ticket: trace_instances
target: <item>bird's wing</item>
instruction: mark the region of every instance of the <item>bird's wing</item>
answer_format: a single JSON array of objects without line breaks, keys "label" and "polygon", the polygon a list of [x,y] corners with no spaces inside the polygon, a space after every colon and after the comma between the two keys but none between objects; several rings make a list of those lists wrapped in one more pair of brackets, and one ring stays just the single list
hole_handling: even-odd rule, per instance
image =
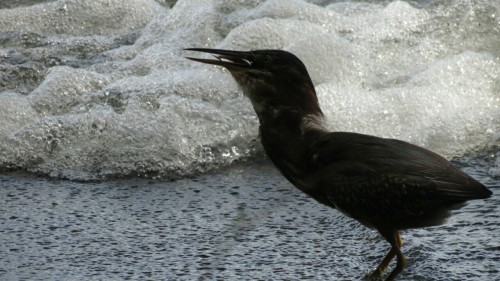
[{"label": "bird's wing", "polygon": [[334,207],[369,226],[376,226],[391,220],[402,229],[440,224],[448,215],[449,210],[456,204],[472,199],[487,198],[492,193],[480,183],[451,165],[447,160],[436,154],[423,148],[401,141],[359,134],[334,132],[327,135],[310,147],[308,159],[305,164],[309,171],[301,180],[312,189],[304,191],[323,203]]},{"label": "bird's wing", "polygon": [[358,182],[346,188],[354,189],[358,186],[376,187],[380,185],[391,185],[385,188],[379,187],[382,193],[392,191],[403,194],[410,192],[413,197],[419,194],[437,201],[465,201],[471,199],[487,197],[490,192],[483,185],[453,166],[444,158],[430,151],[406,142],[353,133],[333,132],[326,135],[311,147],[307,162],[311,172],[308,177],[322,180],[324,184],[336,182],[346,185]]}]

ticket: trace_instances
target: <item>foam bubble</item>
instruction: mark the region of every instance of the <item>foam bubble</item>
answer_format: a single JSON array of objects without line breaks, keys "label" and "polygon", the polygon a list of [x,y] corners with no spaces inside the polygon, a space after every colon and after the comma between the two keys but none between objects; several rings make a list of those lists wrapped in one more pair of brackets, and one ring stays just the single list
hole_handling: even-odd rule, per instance
[{"label": "foam bubble", "polygon": [[303,62],[307,65],[310,76],[315,84],[330,83],[334,83],[337,85],[345,85],[362,84],[366,79],[365,75],[366,71],[362,58],[363,55],[356,45],[341,37],[331,33],[319,34],[311,33],[314,35],[305,35],[288,45],[286,49],[300,57]]},{"label": "foam bubble", "polygon": [[80,103],[79,100],[82,95],[100,90],[102,86],[108,83],[108,78],[102,75],[82,69],[76,69],[65,66],[51,68],[45,79],[29,96],[33,108],[45,115],[59,115],[70,112],[72,107]]},{"label": "foam bubble", "polygon": [[31,109],[29,102],[26,97],[17,93],[11,92],[4,92],[0,94],[0,119],[3,122],[0,122],[0,136],[5,136],[10,134],[20,129],[25,125],[30,123],[38,119],[38,115],[35,110]]},{"label": "foam bubble", "polygon": [[116,0],[76,1],[67,0],[44,3],[39,5],[25,6],[9,9],[0,9],[0,30],[3,32],[38,32],[58,34],[64,34],[80,36],[115,33],[141,27],[151,20],[155,12],[160,6],[153,1],[143,0],[122,1]]},{"label": "foam bubble", "polygon": [[332,127],[337,130],[352,131],[402,139],[427,147],[446,155],[458,155],[483,148],[493,132],[498,131],[498,121],[500,117],[500,98],[494,93],[494,85],[500,74],[497,61],[489,55],[467,52],[434,63],[428,68],[414,74],[404,83],[392,87],[374,88],[363,88],[341,87],[337,84],[326,84],[318,86],[319,96]]}]

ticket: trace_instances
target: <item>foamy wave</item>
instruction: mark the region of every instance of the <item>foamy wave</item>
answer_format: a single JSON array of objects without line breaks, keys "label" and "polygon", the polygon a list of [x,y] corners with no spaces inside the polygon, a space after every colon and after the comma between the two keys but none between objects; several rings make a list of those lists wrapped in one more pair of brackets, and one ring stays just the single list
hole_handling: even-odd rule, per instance
[{"label": "foamy wave", "polygon": [[328,118],[328,126],[335,130],[352,131],[402,139],[427,147],[448,157],[470,153],[495,145],[494,136],[500,132],[500,54],[498,49],[500,26],[498,19],[499,3],[488,1],[456,1],[419,7],[398,0],[387,5],[344,2],[322,6],[302,1],[266,1],[260,4],[253,1],[179,1],[171,8],[151,0],[117,1],[60,1],[0,9],[0,92],[0,169],[22,169],[56,177],[84,180],[115,176],[182,177],[249,158],[262,152],[258,140],[258,123],[250,105],[228,73],[219,67],[198,64],[184,59],[182,49],[189,47],[211,47],[243,50],[273,48],[289,50],[304,61],[315,84],[321,104]]}]

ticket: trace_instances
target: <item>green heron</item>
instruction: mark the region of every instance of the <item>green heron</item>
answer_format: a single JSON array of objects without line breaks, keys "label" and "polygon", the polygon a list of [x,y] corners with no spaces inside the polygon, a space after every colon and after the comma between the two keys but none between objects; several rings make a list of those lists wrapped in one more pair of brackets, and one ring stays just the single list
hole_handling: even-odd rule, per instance
[{"label": "green heron", "polygon": [[366,226],[377,230],[390,244],[391,248],[378,267],[368,277],[378,279],[393,258],[397,257],[397,265],[384,280],[393,280],[403,270],[406,258],[401,251],[402,242],[399,232],[401,230],[439,225],[443,223],[453,209],[460,208],[466,200],[489,198],[492,193],[485,186],[455,167],[444,158],[426,149],[403,141],[347,132],[330,132],[322,125],[323,115],[313,85],[305,66],[294,54],[280,50],[257,50],[248,52],[205,48],[189,48],[188,50],[213,54],[216,59],[188,58],[195,61],[226,67],[251,102],[260,122],[260,136],[264,150],[276,167],[293,185],[319,202],[336,209]]}]

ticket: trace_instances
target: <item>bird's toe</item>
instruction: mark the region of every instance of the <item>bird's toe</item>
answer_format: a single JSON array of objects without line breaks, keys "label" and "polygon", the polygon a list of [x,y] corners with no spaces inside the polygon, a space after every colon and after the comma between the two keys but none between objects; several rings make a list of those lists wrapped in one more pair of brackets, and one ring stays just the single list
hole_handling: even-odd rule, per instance
[{"label": "bird's toe", "polygon": [[381,279],[383,272],[379,269],[381,268],[377,268],[369,273],[367,273],[363,279],[363,280],[370,281],[376,281],[381,280]]}]

